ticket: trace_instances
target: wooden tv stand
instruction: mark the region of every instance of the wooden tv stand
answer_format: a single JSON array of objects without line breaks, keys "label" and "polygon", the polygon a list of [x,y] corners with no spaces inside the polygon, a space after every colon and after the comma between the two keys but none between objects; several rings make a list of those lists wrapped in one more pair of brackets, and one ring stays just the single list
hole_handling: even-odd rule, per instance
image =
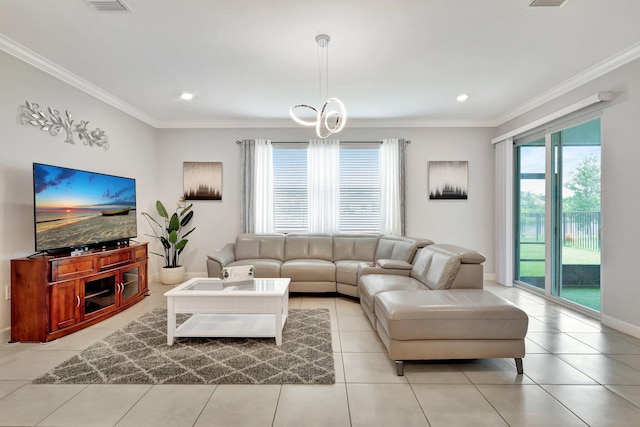
[{"label": "wooden tv stand", "polygon": [[67,254],[60,256],[41,255],[25,258],[11,260],[11,341],[30,342],[44,342],[56,339],[104,320],[124,310],[143,299],[148,292],[147,271],[147,243],[138,243],[130,245],[93,251],[74,256]]}]

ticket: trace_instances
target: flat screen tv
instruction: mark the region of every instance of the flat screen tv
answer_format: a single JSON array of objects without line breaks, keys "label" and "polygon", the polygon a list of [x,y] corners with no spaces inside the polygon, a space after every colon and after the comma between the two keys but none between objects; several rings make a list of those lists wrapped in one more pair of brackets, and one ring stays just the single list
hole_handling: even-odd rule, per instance
[{"label": "flat screen tv", "polygon": [[137,236],[136,204],[136,190],[135,179],[44,164],[34,163],[33,169],[35,244],[35,249],[39,252],[50,252],[73,248],[95,247],[101,244],[118,242],[119,244],[128,243],[128,239]]}]

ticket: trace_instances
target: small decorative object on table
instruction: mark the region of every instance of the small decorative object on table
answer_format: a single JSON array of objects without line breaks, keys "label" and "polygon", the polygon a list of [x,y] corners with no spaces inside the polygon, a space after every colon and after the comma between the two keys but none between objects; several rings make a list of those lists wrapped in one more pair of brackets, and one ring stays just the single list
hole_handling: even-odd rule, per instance
[{"label": "small decorative object on table", "polygon": [[253,281],[255,270],[254,265],[248,265],[246,266],[226,267],[221,270],[220,277],[224,282],[225,284],[228,283],[249,282]]}]

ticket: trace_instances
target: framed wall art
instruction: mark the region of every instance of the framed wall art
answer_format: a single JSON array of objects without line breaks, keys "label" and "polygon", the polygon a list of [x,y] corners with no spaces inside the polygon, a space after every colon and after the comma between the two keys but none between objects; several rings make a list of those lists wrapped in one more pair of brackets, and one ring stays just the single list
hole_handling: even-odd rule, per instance
[{"label": "framed wall art", "polygon": [[468,196],[468,161],[428,161],[428,178],[429,200],[467,200]]},{"label": "framed wall art", "polygon": [[184,162],[183,171],[184,195],[184,200],[213,200],[222,201],[222,162]]}]

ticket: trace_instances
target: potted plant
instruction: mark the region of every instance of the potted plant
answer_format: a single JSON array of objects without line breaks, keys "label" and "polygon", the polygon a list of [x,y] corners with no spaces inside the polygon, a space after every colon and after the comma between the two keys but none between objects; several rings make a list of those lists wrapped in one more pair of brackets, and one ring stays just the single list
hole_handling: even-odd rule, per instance
[{"label": "potted plant", "polygon": [[179,262],[179,256],[183,251],[188,242],[187,236],[195,230],[195,227],[184,233],[185,227],[189,224],[193,217],[192,204],[179,204],[171,217],[162,202],[158,199],[155,205],[157,213],[160,217],[160,222],[148,213],[142,212],[154,233],[145,235],[158,239],[162,245],[164,253],[151,252],[152,254],[160,256],[164,258],[165,264],[160,272],[160,281],[164,284],[175,284],[183,281],[184,273],[184,268]]}]

